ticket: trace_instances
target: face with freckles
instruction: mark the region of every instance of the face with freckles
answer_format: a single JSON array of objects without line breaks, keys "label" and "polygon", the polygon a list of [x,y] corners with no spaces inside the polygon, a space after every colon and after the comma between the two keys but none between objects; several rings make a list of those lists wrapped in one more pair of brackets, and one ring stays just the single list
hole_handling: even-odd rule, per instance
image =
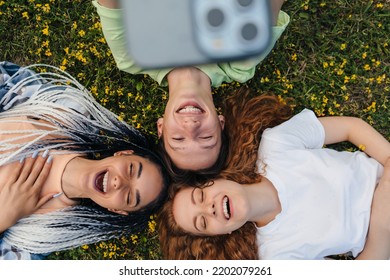
[{"label": "face with freckles", "polygon": [[248,198],[241,185],[232,181],[220,179],[215,181],[212,185],[202,188],[185,188],[179,191],[175,196],[173,202],[173,215],[177,225],[187,232],[197,235],[216,235],[229,233],[243,226],[248,220],[249,213],[248,204]]},{"label": "face with freckles", "polygon": [[86,192],[89,198],[101,206],[119,214],[125,215],[129,212],[138,210],[146,206],[157,198],[163,188],[163,179],[159,167],[148,159],[134,154],[133,151],[123,151],[115,154],[115,155],[95,162],[83,178],[87,189]]}]

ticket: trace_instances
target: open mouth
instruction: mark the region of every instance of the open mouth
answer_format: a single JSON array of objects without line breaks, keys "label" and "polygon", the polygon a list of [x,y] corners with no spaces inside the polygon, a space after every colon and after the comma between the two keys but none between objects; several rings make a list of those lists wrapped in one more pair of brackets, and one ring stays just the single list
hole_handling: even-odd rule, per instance
[{"label": "open mouth", "polygon": [[201,114],[205,112],[199,105],[195,104],[186,104],[182,106],[176,111],[176,113],[183,114]]},{"label": "open mouth", "polygon": [[108,171],[101,172],[103,173],[98,174],[95,180],[95,188],[99,191],[103,193],[106,193],[107,191],[108,173]]},{"label": "open mouth", "polygon": [[229,201],[229,199],[226,195],[223,199],[223,212],[226,219],[229,220],[231,216],[230,206]]}]

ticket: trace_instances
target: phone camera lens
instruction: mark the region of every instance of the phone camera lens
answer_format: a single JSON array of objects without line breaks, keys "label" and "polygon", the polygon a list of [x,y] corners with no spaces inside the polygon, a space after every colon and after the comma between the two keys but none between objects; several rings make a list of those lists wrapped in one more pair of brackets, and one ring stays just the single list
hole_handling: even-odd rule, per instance
[{"label": "phone camera lens", "polygon": [[258,33],[258,30],[255,24],[251,23],[246,23],[242,28],[241,30],[241,34],[242,38],[246,40],[246,41],[250,41],[256,38]]},{"label": "phone camera lens", "polygon": [[252,4],[254,0],[237,0],[238,4],[243,7],[247,7],[251,5]]},{"label": "phone camera lens", "polygon": [[207,17],[208,23],[213,27],[218,27],[222,25],[224,21],[224,13],[219,9],[215,8],[213,9],[212,9],[208,12]]}]

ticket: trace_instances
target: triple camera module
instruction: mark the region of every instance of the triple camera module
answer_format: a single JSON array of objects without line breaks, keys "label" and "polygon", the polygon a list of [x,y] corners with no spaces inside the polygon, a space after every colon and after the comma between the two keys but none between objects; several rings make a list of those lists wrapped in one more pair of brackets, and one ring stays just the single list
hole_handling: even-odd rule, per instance
[{"label": "triple camera module", "polygon": [[268,6],[261,3],[268,1],[248,0],[196,0],[193,5],[194,13],[194,25],[198,30],[193,33],[197,36],[196,40],[202,49],[208,54],[216,57],[229,55],[237,52],[237,49],[247,53],[256,52],[260,49],[264,49],[268,43],[270,35],[270,24]]}]

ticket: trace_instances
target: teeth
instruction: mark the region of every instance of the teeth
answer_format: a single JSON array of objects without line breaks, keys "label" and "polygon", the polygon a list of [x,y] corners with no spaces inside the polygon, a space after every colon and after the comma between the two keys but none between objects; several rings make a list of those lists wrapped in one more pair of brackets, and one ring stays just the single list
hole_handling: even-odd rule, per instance
[{"label": "teeth", "polygon": [[103,192],[106,193],[107,191],[108,174],[108,172],[106,172],[103,178],[103,182],[102,184],[103,188]]},{"label": "teeth", "polygon": [[201,113],[202,111],[202,110],[196,107],[192,106],[186,106],[178,111],[180,112],[178,113],[189,113],[196,112]]},{"label": "teeth", "polygon": [[229,201],[227,197],[225,196],[223,200],[223,212],[226,219],[230,219],[229,207],[228,203]]}]

